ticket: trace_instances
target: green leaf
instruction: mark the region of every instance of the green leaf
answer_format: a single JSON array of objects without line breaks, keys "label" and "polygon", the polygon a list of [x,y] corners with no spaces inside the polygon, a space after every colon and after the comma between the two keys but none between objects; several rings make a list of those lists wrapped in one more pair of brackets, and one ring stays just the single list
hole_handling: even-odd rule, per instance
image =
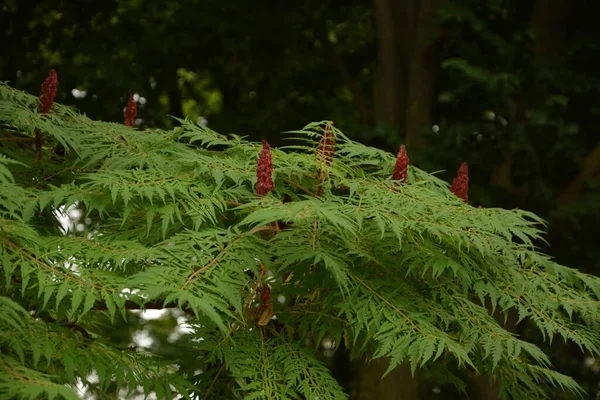
[{"label": "green leaf", "polygon": [[83,300],[84,296],[84,295],[83,291],[78,288],[73,290],[72,298],[72,302],[71,309],[73,313],[76,313]]},{"label": "green leaf", "polygon": [[86,294],[86,296],[84,306],[80,316],[82,316],[86,314],[91,310],[95,303],[97,299],[96,296],[96,290],[94,289],[90,289]]},{"label": "green leaf", "polygon": [[112,323],[114,323],[114,318],[116,310],[116,307],[111,294],[106,292],[102,292],[102,298],[103,298],[107,308]]},{"label": "green leaf", "polygon": [[65,297],[69,290],[69,287],[67,282],[66,282],[59,286],[56,296],[56,309],[59,309],[60,302],[61,302],[64,297]]}]

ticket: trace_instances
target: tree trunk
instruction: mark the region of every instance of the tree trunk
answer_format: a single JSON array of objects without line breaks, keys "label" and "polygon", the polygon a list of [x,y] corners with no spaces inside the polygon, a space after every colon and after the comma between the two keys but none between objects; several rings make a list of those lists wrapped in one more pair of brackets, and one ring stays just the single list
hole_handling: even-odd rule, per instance
[{"label": "tree trunk", "polygon": [[404,123],[403,112],[405,105],[404,95],[405,81],[403,66],[401,62],[400,43],[397,26],[398,17],[396,0],[374,0],[374,4],[378,41],[378,62],[374,87],[375,97],[375,111],[376,123],[385,125],[400,133]]},{"label": "tree trunk", "polygon": [[434,81],[436,68],[434,46],[434,36],[436,12],[441,0],[374,0],[379,46],[378,63],[375,86],[375,107],[376,122],[390,127],[401,137],[408,146],[413,147],[421,144],[420,135],[421,131],[432,124],[431,110],[434,97]]},{"label": "tree trunk", "polygon": [[432,125],[432,119],[431,110],[433,105],[435,72],[436,68],[433,35],[436,23],[435,19],[440,0],[422,0],[419,6],[415,27],[414,38],[414,46],[410,60],[408,93],[406,115],[405,140],[407,147],[417,147],[422,143],[421,132]]},{"label": "tree trunk", "polygon": [[[431,111],[433,99],[435,68],[433,34],[435,26],[435,16],[440,0],[374,0],[374,4],[379,48],[378,63],[374,88],[376,123],[392,128],[402,138],[408,146],[418,146],[420,142],[419,134],[422,129],[431,125]],[[381,378],[388,365],[388,360],[377,360],[362,365],[357,389],[351,398],[360,399],[384,399],[413,400],[419,398],[418,378],[412,378],[409,365],[400,365],[382,380]]]},{"label": "tree trunk", "polygon": [[419,399],[419,390],[418,379],[412,377],[409,365],[403,365],[399,366],[389,373],[386,377],[382,379],[383,375],[387,369],[389,364],[387,360],[377,359],[362,365],[357,387],[351,394],[351,398],[357,400],[370,400],[374,399],[381,400],[414,400]]},{"label": "tree trunk", "polygon": [[563,54],[567,25],[567,13],[569,8],[566,0],[536,0],[532,20],[532,27],[536,35],[537,51],[536,51],[538,60],[544,63],[554,63],[560,60]]},{"label": "tree trunk", "polygon": [[22,69],[26,70],[31,67],[30,61],[25,55],[32,50],[29,24],[33,18],[36,7],[35,1],[22,0],[17,2],[15,12],[4,11],[0,11],[0,24],[3,28],[0,34],[0,39],[4,44],[19,43],[18,46],[12,45],[5,45],[3,49],[4,53],[0,60],[0,81],[8,81],[12,87],[19,88],[18,81],[17,70]]},{"label": "tree trunk", "polygon": [[584,188],[587,181],[600,173],[600,144],[598,144],[586,157],[579,174],[563,189],[558,198],[558,204],[564,207],[574,202]]},{"label": "tree trunk", "polygon": [[[566,0],[536,0],[531,19],[531,25],[536,37],[536,59],[541,64],[551,64],[559,62],[563,58],[567,29],[567,17],[570,7]],[[500,187],[516,198],[522,199],[519,205],[514,205],[520,208],[527,208],[531,205],[526,202],[531,188],[520,185],[515,185],[511,178],[512,172],[515,168],[513,154],[506,154],[504,163],[496,168],[491,177],[491,184]],[[573,193],[579,193],[581,178],[577,178],[571,185],[563,191],[559,198],[559,203],[564,204],[569,203],[574,197]],[[533,86],[533,91],[538,98],[542,98],[546,95],[539,86]],[[513,118],[523,119],[524,104],[522,98],[518,103],[522,105],[518,108],[521,112]]]}]

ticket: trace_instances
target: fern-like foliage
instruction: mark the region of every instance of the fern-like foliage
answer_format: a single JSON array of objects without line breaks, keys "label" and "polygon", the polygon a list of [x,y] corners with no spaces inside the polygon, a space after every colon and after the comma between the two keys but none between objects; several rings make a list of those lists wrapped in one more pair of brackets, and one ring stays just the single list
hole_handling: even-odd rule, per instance
[{"label": "fern-like foliage", "polygon": [[[140,388],[161,398],[201,398],[338,399],[347,397],[311,348],[300,345],[308,335],[318,343],[325,336],[344,344],[356,355],[390,359],[390,370],[405,362],[415,369],[438,370],[450,365],[496,376],[503,398],[527,399],[544,397],[548,385],[579,393],[580,387],[570,378],[552,371],[549,358],[537,347],[506,330],[493,315],[494,310],[518,313],[519,321],[531,321],[548,340],[575,341],[584,351],[600,355],[600,280],[555,263],[535,250],[534,243],[542,239],[541,220],[531,213],[515,210],[473,208],[454,196],[443,181],[411,165],[406,184],[391,180],[395,156],[350,140],[326,121],[310,124],[300,131],[287,133],[297,144],[271,150],[275,189],[265,196],[256,196],[256,163],[261,146],[237,136],[223,136],[185,119],[173,131],[140,131],[118,124],[94,121],[58,104],[47,114],[39,114],[35,97],[0,84],[0,350],[0,393],[17,398],[77,398],[73,387],[95,373],[101,388],[120,386],[130,393]],[[116,318],[128,318],[128,310],[158,303],[187,313],[198,370],[194,375],[149,353],[118,347],[106,338],[98,320],[110,325]],[[71,207],[78,207],[96,225],[86,232],[65,231],[58,217]],[[315,152],[324,129],[335,133],[335,158],[331,165],[320,164]],[[43,137],[41,159],[34,163],[33,139],[37,131]],[[448,372],[447,380],[464,390],[464,383]]]}]

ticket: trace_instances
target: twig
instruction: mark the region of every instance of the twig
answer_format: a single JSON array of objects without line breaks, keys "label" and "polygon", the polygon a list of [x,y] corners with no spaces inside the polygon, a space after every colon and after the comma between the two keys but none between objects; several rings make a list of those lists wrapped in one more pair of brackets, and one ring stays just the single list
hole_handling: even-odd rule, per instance
[{"label": "twig", "polygon": [[36,140],[34,138],[20,137],[6,137],[4,138],[0,138],[0,141],[32,141]]},{"label": "twig", "polygon": [[35,152],[34,163],[38,163],[39,162],[41,158],[41,154],[42,140],[41,134],[37,129],[35,132]]},{"label": "twig", "polygon": [[314,197],[318,196],[317,195],[311,191],[296,183],[292,181],[285,179],[284,181],[289,184],[297,188]]},{"label": "twig", "polygon": [[228,251],[229,247],[237,242],[247,235],[250,235],[261,231],[270,230],[274,230],[273,226],[261,226],[253,229],[246,233],[239,236],[228,245],[223,248],[215,258],[198,270],[192,273],[188,278],[181,288],[181,290],[184,290],[192,280],[195,277],[199,274],[205,271],[211,267],[216,264],[220,257],[224,255]]}]

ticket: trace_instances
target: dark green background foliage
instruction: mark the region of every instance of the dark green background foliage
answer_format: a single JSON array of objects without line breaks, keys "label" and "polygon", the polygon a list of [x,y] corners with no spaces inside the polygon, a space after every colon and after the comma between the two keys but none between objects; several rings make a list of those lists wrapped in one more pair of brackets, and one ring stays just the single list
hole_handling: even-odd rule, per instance
[{"label": "dark green background foliage", "polygon": [[[470,203],[474,206],[529,209],[546,220],[548,233],[534,243],[561,263],[598,276],[599,270],[600,144],[596,126],[600,112],[600,35],[592,2],[559,0],[497,1],[459,0],[299,0],[292,5],[274,1],[158,0],[60,1],[6,0],[0,7],[0,80],[35,95],[51,67],[58,71],[60,83],[57,102],[73,106],[93,119],[121,123],[128,94],[139,93],[139,128],[171,129],[181,124],[173,116],[204,124],[218,132],[234,132],[255,141],[266,137],[274,146],[290,144],[280,132],[295,129],[313,120],[332,120],[351,139],[394,153],[405,143],[413,164],[449,182],[463,160],[470,165]],[[412,379],[409,366],[401,366],[380,382],[386,363],[350,362],[342,340],[335,343],[337,350],[323,348],[317,352],[352,398],[462,398],[451,386],[443,384],[451,370],[467,383],[470,398],[497,398],[500,389],[487,378],[454,370],[447,364],[435,374],[419,369]],[[111,328],[99,312],[85,314],[99,335],[124,348],[139,342],[138,336],[149,336],[152,352],[176,361],[190,374],[198,369],[189,335],[173,335],[175,323],[188,315],[167,313],[152,322],[130,312],[127,323],[116,315]],[[506,323],[501,315],[493,315],[508,330],[546,351],[558,371],[574,377],[593,399],[598,392],[600,363],[573,344],[555,341],[549,346],[528,318],[515,325],[518,316],[510,310]],[[47,155],[42,170],[34,168],[25,174],[33,179],[26,186],[71,184],[75,170],[60,171],[75,161],[72,150],[64,167],[60,148],[54,159]],[[107,227],[101,213],[93,213],[79,196],[77,206],[63,217],[80,237]],[[31,149],[18,142],[1,140],[0,153],[32,167]],[[38,213],[30,209],[38,235],[59,235],[52,212]],[[163,227],[178,220],[175,213],[172,220],[162,219],[153,224],[149,235],[161,235]],[[256,159],[258,146],[244,154],[248,177]],[[113,399],[119,389],[92,387],[94,392]],[[76,148],[70,132],[62,132],[63,148]],[[44,205],[46,210],[55,209],[71,199],[67,198]],[[6,121],[2,135],[11,137],[16,127]],[[7,164],[12,173],[28,169],[18,164]],[[41,122],[49,130],[56,121],[51,116]],[[85,151],[94,152],[98,143],[90,140]],[[115,168],[126,168],[127,160],[115,161]],[[75,166],[80,174],[94,164]],[[177,164],[162,173],[175,176]],[[30,111],[18,115],[21,122],[30,117]],[[111,190],[131,190],[125,183]],[[320,344],[313,338],[306,343],[317,348]],[[120,179],[133,179],[130,169]],[[46,323],[60,316],[46,314]],[[31,126],[18,134],[31,135]],[[571,395],[554,393],[556,399]],[[226,150],[225,143],[212,149]],[[97,302],[89,307],[108,307]],[[161,208],[151,203],[149,210]]]}]

